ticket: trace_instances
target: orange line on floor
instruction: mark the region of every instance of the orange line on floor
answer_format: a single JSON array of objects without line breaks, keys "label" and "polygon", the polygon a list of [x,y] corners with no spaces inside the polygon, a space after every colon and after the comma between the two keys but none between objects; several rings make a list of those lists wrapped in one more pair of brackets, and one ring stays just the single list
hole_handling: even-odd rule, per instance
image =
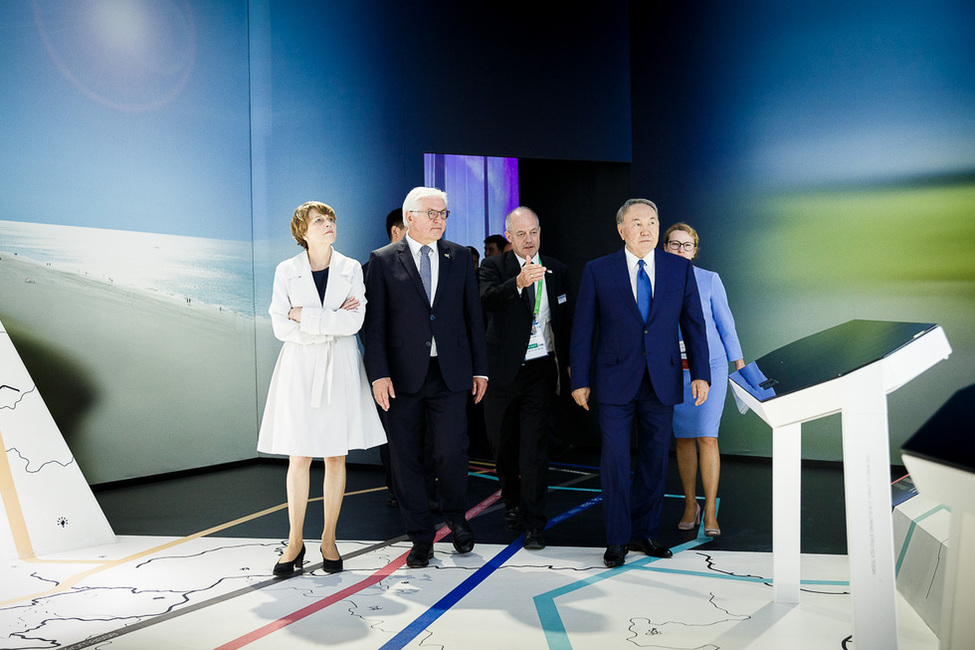
[{"label": "orange line on floor", "polygon": [[[0,606],[4,606],[53,595],[65,591],[91,576],[96,574],[154,554],[199,538],[206,537],[235,526],[287,508],[287,502],[210,528],[116,560],[108,561],[59,560],[47,561],[34,557],[22,559],[26,562],[41,564],[70,563],[97,564],[97,566],[69,577],[62,581],[56,586],[46,591],[0,602]],[[349,492],[343,496],[351,496],[384,490],[385,486]],[[323,497],[309,499],[310,502],[321,501]]]}]

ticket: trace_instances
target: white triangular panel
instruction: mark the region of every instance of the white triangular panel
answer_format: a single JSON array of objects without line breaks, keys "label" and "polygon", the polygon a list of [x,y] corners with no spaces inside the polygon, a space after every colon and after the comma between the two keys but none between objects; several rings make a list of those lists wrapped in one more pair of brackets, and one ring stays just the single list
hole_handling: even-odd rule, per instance
[{"label": "white triangular panel", "polygon": [[4,452],[0,462],[0,510],[0,559],[23,558],[112,543],[116,541],[112,530],[83,475],[6,331],[0,322],[0,438]]}]

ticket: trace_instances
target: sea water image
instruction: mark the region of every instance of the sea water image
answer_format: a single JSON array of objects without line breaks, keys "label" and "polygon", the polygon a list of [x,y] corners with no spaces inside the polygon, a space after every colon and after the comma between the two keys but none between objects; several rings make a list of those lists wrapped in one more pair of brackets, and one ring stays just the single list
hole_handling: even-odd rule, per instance
[{"label": "sea water image", "polygon": [[0,318],[89,482],[97,483],[184,469],[189,455],[199,467],[253,456],[258,416],[255,339],[270,336],[265,312],[255,318],[252,243],[70,226],[0,221]]},{"label": "sea water image", "polygon": [[181,236],[61,225],[0,221],[0,251],[60,271],[178,301],[199,302],[245,315],[254,315],[252,248],[251,242],[219,240]]}]

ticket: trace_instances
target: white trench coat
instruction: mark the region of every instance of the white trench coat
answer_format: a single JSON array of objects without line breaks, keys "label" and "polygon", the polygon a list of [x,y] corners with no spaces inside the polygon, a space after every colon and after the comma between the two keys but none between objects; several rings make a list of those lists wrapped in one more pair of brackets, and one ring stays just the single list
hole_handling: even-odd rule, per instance
[{"label": "white trench coat", "polygon": [[[275,271],[272,299],[269,312],[275,337],[284,342],[273,372],[258,441],[257,451],[269,454],[317,457],[345,456],[350,449],[366,449],[385,443],[386,437],[378,415],[355,336],[363,324],[366,302],[361,265],[356,260],[343,256],[333,248],[323,305],[319,298],[306,251],[280,263]],[[352,295],[361,302],[357,310],[345,310],[340,307]],[[288,320],[291,307],[302,307],[300,323]]]}]

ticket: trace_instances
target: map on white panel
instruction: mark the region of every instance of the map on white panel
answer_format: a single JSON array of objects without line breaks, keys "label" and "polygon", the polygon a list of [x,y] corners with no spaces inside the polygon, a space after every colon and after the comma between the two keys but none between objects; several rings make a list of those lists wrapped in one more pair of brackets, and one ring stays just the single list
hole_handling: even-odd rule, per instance
[{"label": "map on white panel", "polygon": [[0,559],[25,558],[115,542],[114,534],[4,327],[0,322],[0,444],[3,452],[0,457]]}]

